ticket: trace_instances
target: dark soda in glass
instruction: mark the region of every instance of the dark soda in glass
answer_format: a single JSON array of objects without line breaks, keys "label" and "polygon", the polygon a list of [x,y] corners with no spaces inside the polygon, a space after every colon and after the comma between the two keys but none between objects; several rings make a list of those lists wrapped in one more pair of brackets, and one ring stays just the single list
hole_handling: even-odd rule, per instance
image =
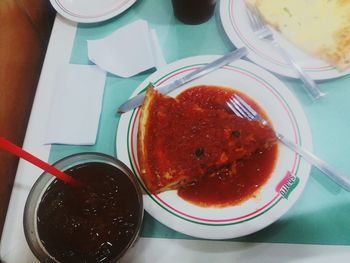
[{"label": "dark soda in glass", "polygon": [[174,13],[177,19],[181,21],[186,24],[198,24],[202,23],[206,21],[213,15],[215,7],[217,0],[172,0],[172,2]]},{"label": "dark soda in glass", "polygon": [[111,165],[97,162],[78,165],[66,171],[70,175],[84,183],[85,187],[73,187],[57,180],[53,182],[45,192],[39,205],[37,214],[38,218],[37,225],[39,237],[50,255],[60,262],[113,262],[123,251],[134,238],[140,216],[138,195],[131,181],[117,168]]}]

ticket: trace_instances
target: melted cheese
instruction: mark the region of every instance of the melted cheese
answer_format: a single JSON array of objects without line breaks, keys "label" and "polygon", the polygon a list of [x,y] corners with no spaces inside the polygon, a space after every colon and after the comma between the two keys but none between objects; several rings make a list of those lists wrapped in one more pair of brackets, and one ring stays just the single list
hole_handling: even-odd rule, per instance
[{"label": "melted cheese", "polygon": [[350,0],[247,0],[248,3],[255,5],[260,11],[267,23],[271,25],[279,31],[290,41],[295,44],[308,53],[325,60],[341,69],[343,69],[350,66]]}]

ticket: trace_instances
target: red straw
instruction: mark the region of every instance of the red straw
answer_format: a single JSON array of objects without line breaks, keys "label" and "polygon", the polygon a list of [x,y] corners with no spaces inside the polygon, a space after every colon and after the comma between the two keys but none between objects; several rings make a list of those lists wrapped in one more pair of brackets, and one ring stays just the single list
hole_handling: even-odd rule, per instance
[{"label": "red straw", "polygon": [[65,173],[59,170],[55,167],[45,162],[26,151],[12,143],[6,139],[2,137],[0,137],[0,148],[1,148],[27,161],[40,168],[61,180],[69,184],[77,186],[82,184],[80,182],[76,180],[72,177]]}]

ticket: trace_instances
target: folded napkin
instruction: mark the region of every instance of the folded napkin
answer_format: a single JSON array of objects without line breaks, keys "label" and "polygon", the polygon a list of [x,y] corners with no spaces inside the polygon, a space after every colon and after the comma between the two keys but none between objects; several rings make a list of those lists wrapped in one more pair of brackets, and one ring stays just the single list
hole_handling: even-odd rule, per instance
[{"label": "folded napkin", "polygon": [[95,40],[88,40],[88,56],[90,61],[91,61],[101,68],[115,75],[127,78],[149,69],[154,68],[158,68],[166,64],[161,50],[155,30],[150,29],[148,23],[143,20],[138,20],[119,29],[103,39]]},{"label": "folded napkin", "polygon": [[57,75],[56,85],[53,100],[50,111],[45,143],[50,144],[56,143],[61,144],[86,145],[91,145],[95,144],[101,110],[106,73],[98,67],[94,65],[71,65],[61,68]]}]

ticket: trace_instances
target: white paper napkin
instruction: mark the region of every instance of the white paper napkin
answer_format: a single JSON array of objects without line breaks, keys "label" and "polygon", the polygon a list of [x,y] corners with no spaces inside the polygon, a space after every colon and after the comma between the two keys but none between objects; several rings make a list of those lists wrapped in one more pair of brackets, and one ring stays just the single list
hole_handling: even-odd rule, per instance
[{"label": "white paper napkin", "polygon": [[95,144],[101,111],[106,72],[94,65],[71,65],[64,66],[58,73],[53,101],[50,111],[45,143],[50,144],[54,143],[58,144],[91,145]]},{"label": "white paper napkin", "polygon": [[130,77],[149,69],[154,68],[158,68],[166,64],[161,50],[155,30],[150,29],[148,23],[143,20],[138,20],[119,29],[103,39],[95,40],[88,40],[88,54],[89,60],[110,73],[123,77]]}]

